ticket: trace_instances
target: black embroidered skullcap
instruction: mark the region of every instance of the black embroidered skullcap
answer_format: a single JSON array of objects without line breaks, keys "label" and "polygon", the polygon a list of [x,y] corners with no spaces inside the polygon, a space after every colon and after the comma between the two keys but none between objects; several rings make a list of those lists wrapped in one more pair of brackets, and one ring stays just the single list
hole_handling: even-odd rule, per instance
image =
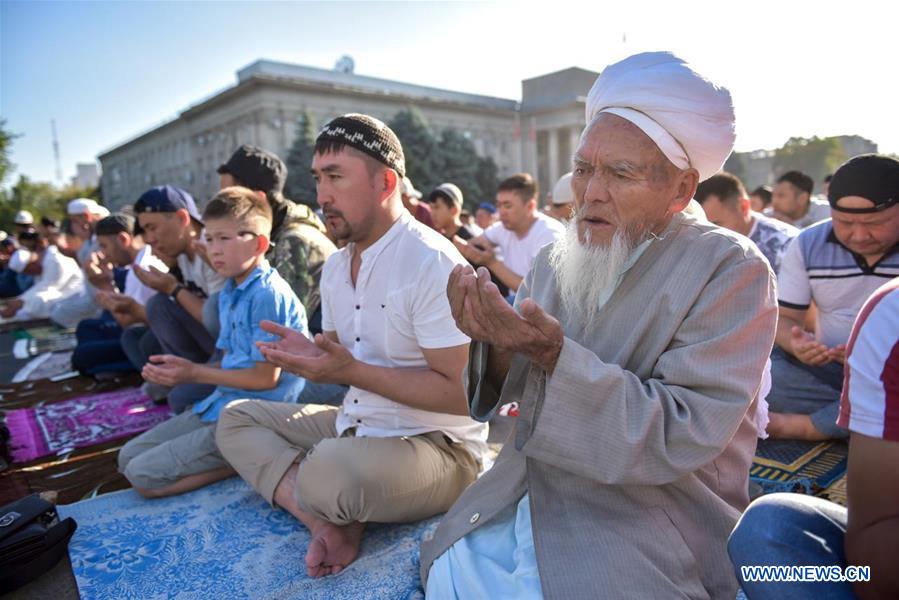
[{"label": "black embroidered skullcap", "polygon": [[405,160],[401,143],[393,131],[381,121],[368,115],[353,113],[349,113],[333,119],[323,127],[318,136],[316,142],[328,140],[349,146],[371,157],[397,172],[400,177],[405,177]]},{"label": "black embroidered skullcap", "polygon": [[[879,212],[899,203],[899,160],[887,156],[874,154],[866,154],[852,158],[841,166],[833,175],[828,192],[828,199],[832,209],[847,213],[872,213]],[[864,198],[872,202],[874,206],[866,208],[845,208],[838,205],[839,200],[850,195]]]},{"label": "black embroidered skullcap", "polygon": [[232,155],[227,162],[221,165],[216,171],[220,174],[230,174],[243,186],[255,191],[274,194],[282,194],[287,175],[286,166],[278,156],[261,148],[250,145],[242,145]]}]

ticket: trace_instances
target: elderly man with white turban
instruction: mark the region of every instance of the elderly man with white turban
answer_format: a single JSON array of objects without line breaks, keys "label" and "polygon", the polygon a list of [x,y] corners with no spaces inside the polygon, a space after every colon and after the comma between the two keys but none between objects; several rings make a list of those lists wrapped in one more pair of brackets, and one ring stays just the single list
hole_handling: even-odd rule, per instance
[{"label": "elderly man with white turban", "polygon": [[456,267],[446,287],[456,324],[473,339],[467,381],[471,415],[487,421],[503,403],[519,402],[520,416],[493,468],[466,490],[422,548],[421,569],[429,598],[734,598],[737,584],[726,551],[727,538],[748,501],[748,472],[756,444],[755,401],[774,336],[776,313],[773,273],[751,241],[683,212],[700,181],[719,170],[734,143],[734,115],[729,91],[709,82],[669,52],[635,55],[604,70],[587,98],[587,123],[574,158],[572,186],[576,208],[565,237],[541,252],[520,288],[514,308],[504,304],[485,270]]},{"label": "elderly man with white turban", "polygon": [[84,241],[74,257],[85,275],[82,289],[66,303],[58,303],[51,312],[50,317],[53,321],[65,327],[76,327],[81,320],[97,317],[102,310],[96,300],[97,288],[95,283],[105,288],[111,286],[111,280],[102,276],[98,279],[90,280],[95,276],[90,264],[100,262],[96,255],[100,250],[94,231],[95,224],[110,214],[109,210],[90,198],[79,198],[70,201],[67,206],[67,214],[71,223],[72,233]]}]

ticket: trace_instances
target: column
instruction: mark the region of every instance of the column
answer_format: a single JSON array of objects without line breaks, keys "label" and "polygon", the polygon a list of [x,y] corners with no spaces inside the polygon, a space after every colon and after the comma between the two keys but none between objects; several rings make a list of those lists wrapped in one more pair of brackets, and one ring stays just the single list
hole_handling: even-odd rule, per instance
[{"label": "column", "polygon": [[554,128],[547,130],[548,150],[548,169],[549,181],[544,182],[545,189],[550,192],[560,176],[559,167],[559,130]]},{"label": "column", "polygon": [[[573,127],[569,129],[571,151],[572,157],[577,150],[579,143],[582,130],[580,127]],[[570,170],[570,167],[565,171]]]}]

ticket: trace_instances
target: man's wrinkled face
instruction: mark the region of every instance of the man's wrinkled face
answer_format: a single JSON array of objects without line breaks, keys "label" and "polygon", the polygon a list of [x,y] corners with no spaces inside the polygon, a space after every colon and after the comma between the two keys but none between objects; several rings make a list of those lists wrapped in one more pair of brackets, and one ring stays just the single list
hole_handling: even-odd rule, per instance
[{"label": "man's wrinkled face", "polygon": [[642,240],[650,233],[663,228],[672,213],[672,203],[677,195],[676,169],[665,157],[649,137],[629,121],[612,114],[602,114],[585,129],[575,155],[572,182],[579,239],[584,243],[608,247],[616,232],[626,232],[632,243]]},{"label": "man's wrinkled face", "polygon": [[372,228],[375,215],[380,205],[380,197],[376,183],[379,173],[373,173],[363,154],[350,148],[345,148],[341,151],[314,155],[311,170],[316,183],[317,199],[323,213],[326,223],[337,239],[345,243],[366,239]]},{"label": "man's wrinkled face", "polygon": [[185,251],[190,242],[188,233],[191,227],[191,222],[186,210],[182,209],[175,213],[140,213],[137,218],[143,233],[143,237],[146,243],[150,245],[154,253],[172,257],[176,257]]},{"label": "man's wrinkled face", "polygon": [[[895,205],[887,209],[876,213],[853,214],[831,209],[834,234],[841,243],[852,251],[865,257],[877,259],[887,252],[899,242],[899,205]],[[839,206],[845,208],[869,208],[874,205],[871,201],[862,197],[853,196],[841,198],[838,202]]]}]

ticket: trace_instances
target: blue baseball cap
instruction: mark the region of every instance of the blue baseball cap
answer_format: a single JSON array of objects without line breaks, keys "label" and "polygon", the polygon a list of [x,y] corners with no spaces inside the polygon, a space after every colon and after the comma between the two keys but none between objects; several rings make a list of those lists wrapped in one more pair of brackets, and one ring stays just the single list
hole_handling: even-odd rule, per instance
[{"label": "blue baseball cap", "polygon": [[181,209],[185,209],[193,220],[202,225],[202,220],[192,196],[183,189],[169,185],[152,187],[142,194],[133,207],[135,215],[143,213],[174,213]]},{"label": "blue baseball cap", "polygon": [[477,208],[478,210],[482,209],[492,214],[496,213],[497,210],[494,204],[487,202],[482,202]]}]

